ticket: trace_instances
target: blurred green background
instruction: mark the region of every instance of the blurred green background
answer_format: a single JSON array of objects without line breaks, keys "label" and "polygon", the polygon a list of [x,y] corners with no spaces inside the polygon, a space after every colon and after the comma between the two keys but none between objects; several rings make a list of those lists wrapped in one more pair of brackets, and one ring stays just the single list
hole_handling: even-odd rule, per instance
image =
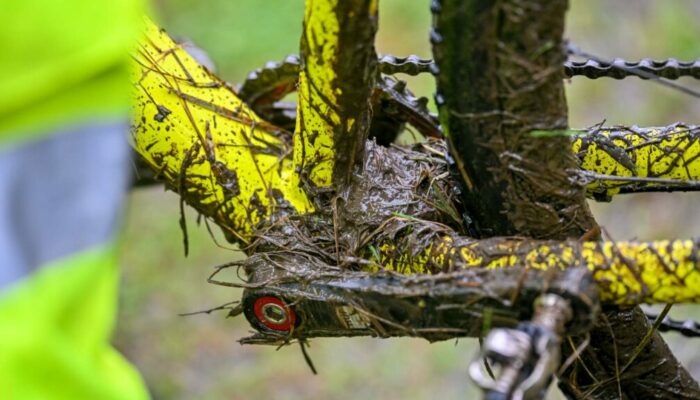
[{"label": "blurred green background", "polygon": [[[429,398],[466,399],[479,397],[467,377],[466,369],[476,350],[474,339],[465,339],[431,345],[419,339],[315,339],[309,351],[320,373],[312,376],[297,346],[282,348],[241,346],[235,341],[251,332],[244,318],[226,319],[222,313],[182,317],[177,314],[205,309],[240,298],[240,291],[205,283],[213,266],[242,256],[237,252],[216,246],[203,227],[196,227],[194,211],[189,211],[191,254],[185,259],[178,222],[178,201],[176,195],[154,188],[136,190],[131,196],[122,248],[123,282],[116,345],[142,371],[155,399],[425,399]],[[225,79],[235,84],[268,60],[281,60],[285,55],[297,52],[302,18],[303,0],[159,0],[153,5],[158,20],[171,34],[189,38],[208,52]],[[700,2],[693,0],[571,0],[567,36],[585,50],[604,58],[676,57],[682,59],[700,58]],[[610,124],[665,125],[676,121],[699,122],[700,100],[639,79],[589,81],[579,77],[567,84],[571,124],[574,128],[594,125],[605,119]],[[619,240],[700,237],[700,214],[692,207],[700,202],[699,194],[652,194],[621,197],[608,204],[592,204],[593,211],[611,238]],[[382,54],[431,56],[428,35],[430,23],[429,0],[381,0],[377,49]],[[700,350],[695,342],[668,333],[667,338],[680,359],[700,379]],[[434,88],[431,76],[410,79],[410,87],[417,93],[431,98]],[[678,306],[671,313],[675,316],[700,318],[700,307]],[[699,83],[685,79],[679,82],[700,90]],[[549,398],[561,398],[555,392]]]}]

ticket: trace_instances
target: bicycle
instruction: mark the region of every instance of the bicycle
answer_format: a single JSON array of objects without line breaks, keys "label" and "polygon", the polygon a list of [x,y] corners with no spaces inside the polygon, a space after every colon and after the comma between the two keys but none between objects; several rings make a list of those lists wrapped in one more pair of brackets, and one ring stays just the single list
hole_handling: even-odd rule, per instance
[{"label": "bicycle", "polygon": [[[188,64],[183,53],[173,44],[160,49],[173,49],[162,52],[162,60],[153,56],[144,58],[142,65],[147,71],[160,71],[161,84],[171,85],[156,97],[160,101],[149,103],[154,100],[149,95],[144,107],[158,105],[149,117],[160,123],[174,118],[177,105],[182,104],[185,110],[182,119],[195,127],[197,138],[176,151],[161,139],[154,139],[159,135],[146,129],[141,133],[157,135],[143,138],[138,136],[139,126],[136,127],[136,145],[146,156],[151,155],[150,162],[158,167],[158,172],[167,178],[171,187],[179,191],[185,200],[195,204],[200,212],[215,219],[222,228],[241,242],[252,245],[247,251],[257,251],[265,249],[265,245],[255,241],[254,227],[269,210],[270,204],[277,203],[276,211],[291,214],[293,209],[308,213],[313,205],[297,188],[301,185],[293,179],[307,180],[301,186],[314,188],[315,196],[326,202],[332,201],[333,174],[330,174],[332,159],[324,156],[325,148],[310,146],[314,153],[313,157],[289,160],[289,148],[293,144],[298,150],[310,145],[298,145],[299,136],[293,137],[286,132],[256,118],[254,114],[248,111],[245,105],[236,99],[223,83],[206,74],[202,75],[207,79],[204,83],[195,81],[186,71],[200,70],[181,67],[182,63]],[[454,254],[446,253],[454,249],[462,259],[453,259],[453,264],[459,262],[463,264],[475,261],[477,257],[470,253],[485,254],[483,249],[523,245],[523,257],[527,259],[527,254],[546,258],[558,252],[537,247],[528,247],[528,243],[510,242],[499,239],[488,243],[475,243],[450,233],[453,226],[462,231],[478,228],[468,226],[468,221],[461,217],[459,201],[451,189],[456,186],[450,179],[445,159],[445,150],[437,141],[423,148],[404,150],[399,156],[381,148],[369,145],[368,158],[374,162],[392,157],[392,161],[400,165],[402,158],[413,157],[414,164],[425,168],[429,182],[426,192],[418,192],[422,196],[431,196],[426,204],[440,204],[440,208],[435,205],[414,210],[398,209],[382,216],[382,222],[374,224],[382,227],[382,231],[369,239],[358,240],[367,252],[365,257],[341,260],[370,270],[386,267],[392,259],[396,261],[392,268],[397,271],[403,269],[409,272],[437,272],[444,262],[438,260]],[[485,322],[472,320],[458,331],[451,331],[444,326],[437,331],[406,330],[405,323],[398,323],[412,320],[405,315],[401,315],[401,311],[413,308],[423,309],[429,305],[421,305],[421,300],[438,296],[434,289],[440,278],[419,278],[408,280],[402,276],[385,272],[374,276],[374,285],[385,285],[373,295],[390,297],[375,299],[376,305],[368,312],[367,307],[350,304],[351,309],[346,310],[339,322],[346,324],[345,330],[335,330],[340,334],[364,334],[373,333],[381,335],[405,333],[424,335],[435,338],[451,337],[457,334],[468,334],[476,326],[479,334]],[[341,265],[340,255],[347,252],[334,229],[337,216],[335,212],[327,218],[332,222],[320,220],[312,229],[323,233],[325,237],[316,233],[312,235],[302,230],[310,227],[295,226],[283,234],[274,231],[276,225],[265,232],[265,239],[278,248],[246,261],[245,267],[263,277],[253,277],[259,282],[248,288],[254,293],[270,265],[274,265],[275,257],[280,257],[280,245],[285,237],[297,237],[301,244],[291,252],[294,257],[303,257],[303,264],[293,258],[284,261],[291,265],[316,264],[312,271],[324,271],[313,278],[304,275],[304,282],[320,282],[324,279],[346,283],[353,279],[361,281],[368,279],[366,274],[331,268],[322,261]],[[295,301],[284,302],[280,299],[289,298],[292,289],[314,291],[298,283],[296,278],[290,282],[300,287],[275,288],[269,281],[266,290],[272,290],[272,294],[259,292],[248,300],[253,304],[244,305],[248,318],[264,332],[252,341],[265,341],[284,342],[296,329],[293,311],[297,305]],[[541,292],[543,276],[523,276],[519,274],[507,275],[516,269],[504,271],[500,296],[494,296],[490,300],[501,299],[500,304],[487,304],[476,311],[491,310],[493,321],[499,321],[498,325],[510,325],[527,318],[534,297]],[[585,331],[595,315],[596,301],[585,287],[588,282],[584,276],[568,277],[552,277],[546,279],[555,290],[574,303],[574,314],[579,320],[574,322],[581,324],[581,331]],[[220,117],[219,124],[233,124],[240,134],[222,144],[223,150],[216,145],[216,118],[203,125],[197,123],[189,109],[190,105],[200,111],[214,112]],[[623,190],[638,190],[640,185],[644,189],[657,188],[661,185],[677,185],[676,188],[692,188],[694,177],[688,176],[685,182],[671,181],[665,178],[661,180],[624,180]],[[414,293],[408,293],[416,300],[411,304],[397,304],[394,316],[386,306],[395,296],[408,294],[398,291],[394,281],[413,284],[417,288]],[[593,185],[589,185],[589,192],[610,196],[620,189],[618,182],[607,176],[592,180]],[[668,297],[655,297],[655,292],[648,297],[638,289],[631,298],[612,291],[606,293],[611,296],[603,300],[632,304],[645,300],[668,301]],[[607,251],[597,247],[586,249],[592,252],[621,260],[641,255],[639,248],[621,250],[614,245],[609,245]],[[525,289],[523,305],[528,304],[522,310],[510,310],[503,306],[512,290],[523,284]],[[432,245],[425,254],[411,254],[401,263],[401,256],[407,254],[400,248],[401,238],[407,243],[424,243],[426,248]],[[677,141],[688,140],[688,135],[695,133],[695,128],[671,127],[667,132]],[[697,286],[678,284],[673,295],[687,291],[682,300],[695,301]],[[312,109],[306,110],[302,107],[300,121],[307,119],[322,126],[325,122],[321,114]],[[204,88],[210,93],[223,96],[214,102],[195,97],[188,90],[196,91]],[[466,273],[459,277],[467,283],[496,274],[479,271],[475,274]],[[225,203],[238,197],[246,192],[246,207],[232,208]],[[472,291],[460,294],[466,297],[461,301],[484,299],[484,292],[476,293]],[[560,254],[576,248],[575,244],[549,243],[549,247],[559,246]],[[287,284],[291,276],[274,273],[275,283]],[[362,84],[357,87],[366,91],[357,98],[369,98],[372,85]],[[495,264],[514,264],[509,258],[492,257]],[[255,161],[240,167],[242,161],[231,158],[234,151],[240,157]],[[317,320],[322,321],[328,318],[336,310],[325,310]],[[266,174],[273,174],[277,167],[281,172],[278,177],[265,182]],[[297,178],[289,171],[294,164],[303,172]],[[616,167],[625,168],[625,160],[620,161],[612,158],[611,163]],[[391,182],[377,181],[373,187],[391,187]],[[320,334],[329,333],[328,326],[313,327]],[[688,250],[694,248],[694,243],[680,243],[676,245]],[[164,40],[154,29],[152,33],[156,43]],[[314,237],[319,243],[304,243],[304,238]],[[445,296],[454,296],[454,288],[447,287]],[[144,93],[150,93],[156,88],[145,85]],[[606,135],[589,135],[592,140],[599,140]],[[634,287],[634,278],[621,286]],[[413,177],[418,183],[418,189],[425,177]],[[314,89],[305,86],[302,79],[301,92]],[[386,232],[392,232],[396,237],[381,237]],[[339,296],[336,291],[325,295],[331,298]],[[339,284],[338,292],[351,290]],[[306,329],[313,319],[305,316]],[[185,76],[174,75],[180,67]],[[225,108],[217,105],[230,103],[234,106]],[[347,175],[341,176],[339,181],[352,179]],[[163,157],[160,161],[152,156],[159,153]],[[566,262],[565,257],[558,256],[558,262]],[[426,236],[415,235],[411,236],[411,232],[420,232]],[[372,166],[366,163],[365,171],[371,170]],[[169,126],[173,130],[178,129],[179,124]],[[312,254],[318,259],[308,259],[308,254]],[[248,130],[252,133],[249,139],[245,137]],[[292,214],[288,221],[297,222]],[[374,315],[380,312],[388,312],[388,315]],[[179,166],[164,170],[159,167]],[[371,81],[373,73],[364,77]],[[427,287],[427,281],[431,291],[420,290]],[[468,313],[473,313],[475,309],[464,309]],[[218,197],[218,201],[211,202],[211,197]],[[271,313],[267,316],[262,312],[267,309]],[[206,170],[207,164],[211,166],[211,173]],[[660,253],[665,248],[657,244]],[[306,293],[302,298],[309,299],[310,294]],[[228,147],[236,149],[227,154]],[[297,271],[286,271],[293,276]],[[356,73],[347,73],[351,79]],[[632,132],[639,138],[645,136]],[[294,156],[298,156],[301,151],[295,151]],[[304,176],[305,162],[308,168]],[[235,213],[233,219],[228,211]],[[151,49],[153,55],[159,51]],[[265,300],[258,306],[259,299]],[[304,111],[310,115],[304,118]],[[417,248],[405,246],[410,250]],[[315,96],[308,96],[312,101]],[[167,161],[168,156],[174,160]],[[360,297],[358,291],[354,296]],[[373,325],[380,321],[378,327]],[[453,276],[452,285],[456,282]],[[373,58],[365,56],[369,61]],[[447,302],[437,301],[442,304]]]}]

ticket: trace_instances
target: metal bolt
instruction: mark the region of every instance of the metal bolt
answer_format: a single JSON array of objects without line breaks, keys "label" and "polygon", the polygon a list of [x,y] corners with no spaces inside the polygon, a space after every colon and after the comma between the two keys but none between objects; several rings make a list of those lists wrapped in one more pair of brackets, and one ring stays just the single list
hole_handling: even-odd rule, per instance
[{"label": "metal bolt", "polygon": [[269,322],[275,324],[282,324],[286,322],[288,318],[288,315],[286,309],[280,305],[273,303],[267,303],[262,306],[262,312],[265,319]]}]

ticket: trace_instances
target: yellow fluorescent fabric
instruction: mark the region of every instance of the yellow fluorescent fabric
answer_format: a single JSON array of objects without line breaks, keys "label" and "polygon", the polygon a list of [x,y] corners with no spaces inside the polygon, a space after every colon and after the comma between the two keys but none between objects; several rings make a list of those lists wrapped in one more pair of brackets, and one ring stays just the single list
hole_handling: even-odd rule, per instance
[{"label": "yellow fluorescent fabric", "polygon": [[31,133],[48,131],[45,127],[68,123],[83,116],[99,117],[105,114],[127,113],[129,97],[127,61],[129,53],[140,27],[139,22],[143,11],[140,0],[101,1],[89,0],[41,1],[5,1],[2,6],[0,32],[3,54],[0,62],[0,143],[31,138]]},{"label": "yellow fluorescent fabric", "polygon": [[[26,141],[60,131],[69,126],[127,116],[130,89],[128,73],[130,54],[140,29],[143,10],[141,0],[32,0],[28,1],[3,1],[0,14],[0,39],[3,55],[0,59],[0,150],[11,152],[23,147]],[[107,245],[52,261],[32,274],[0,290],[0,399],[122,399],[137,400],[149,397],[141,377],[109,343],[116,314],[118,277],[113,246]],[[51,201],[51,194],[46,196],[47,207],[56,206]],[[74,187],[65,187],[66,195],[73,194]]]},{"label": "yellow fluorescent fabric", "polygon": [[109,343],[116,312],[118,277],[112,246],[96,248],[52,263],[30,277],[18,282],[0,294],[0,397],[4,399],[146,399],[148,395],[138,374]]}]

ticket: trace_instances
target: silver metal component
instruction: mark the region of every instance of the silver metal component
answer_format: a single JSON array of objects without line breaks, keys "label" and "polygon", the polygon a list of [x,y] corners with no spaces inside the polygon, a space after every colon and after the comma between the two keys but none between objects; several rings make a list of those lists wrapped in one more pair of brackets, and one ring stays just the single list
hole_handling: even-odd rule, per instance
[{"label": "silver metal component", "polygon": [[535,354],[539,355],[534,368],[526,378],[516,386],[513,392],[513,399],[532,399],[539,398],[539,396],[548,385],[550,383],[552,375],[556,372],[560,359],[560,345],[561,341],[560,337],[556,336],[543,335],[533,342],[532,346]]},{"label": "silver metal component", "polygon": [[[515,329],[495,329],[490,332],[485,341],[482,351],[470,365],[469,370],[470,377],[484,391],[504,394],[515,400],[524,400],[539,399],[550,382],[560,360],[560,345],[566,322],[572,318],[572,312],[568,301],[556,294],[544,294],[535,301],[535,313],[531,322],[521,324]],[[497,368],[495,380],[486,375],[483,366],[483,360],[487,360]]]},{"label": "silver metal component", "polygon": [[[484,391],[493,391],[501,393],[511,393],[513,389],[518,383],[520,371],[525,364],[531,345],[530,338],[527,333],[513,329],[494,329],[489,333],[484,342],[483,351],[469,366],[469,373],[472,380]],[[483,359],[489,360],[495,364],[502,366],[496,380],[486,375],[483,366]]]},{"label": "silver metal component", "polygon": [[[679,320],[674,320],[667,316],[662,321],[658,329],[662,332],[673,331],[677,332],[686,337],[700,337],[700,323],[692,320],[687,320],[683,321]],[[658,316],[654,314],[647,314],[647,318],[649,319],[650,323],[654,323]]]},{"label": "silver metal component", "polygon": [[275,324],[282,324],[286,322],[288,318],[287,310],[283,307],[277,304],[273,303],[267,303],[262,306],[262,313],[265,319],[269,322]]},{"label": "silver metal component", "polygon": [[[643,79],[663,78],[668,79],[677,79],[684,76],[700,79],[700,60],[682,62],[671,58],[660,61],[648,59],[643,59],[638,62],[630,62],[620,59],[608,61],[590,58],[584,61],[567,60],[563,66],[566,77],[585,76],[591,79],[606,77],[617,79],[622,79],[629,76],[638,76]],[[250,105],[254,107],[259,100],[266,99],[275,88],[281,84],[296,81],[299,72],[301,61],[298,55],[290,55],[280,62],[267,62],[264,67],[252,71],[237,91],[240,97]],[[422,59],[414,55],[399,57],[387,55],[378,58],[378,69],[382,74],[391,75],[401,73],[414,76],[424,73],[430,72],[435,75],[439,72],[438,66],[431,59]],[[194,57],[213,71],[213,64],[202,51],[186,41],[183,46]],[[585,55],[579,50],[572,47],[568,51],[573,55]],[[273,102],[282,98],[287,93],[274,94]],[[293,84],[288,89],[293,91]]]},{"label": "silver metal component", "polygon": [[415,55],[411,55],[402,58],[389,55],[386,55],[379,58],[379,63],[378,67],[381,73],[391,75],[399,73],[403,73],[408,75],[415,76],[424,73],[430,72],[431,68],[435,63],[430,59],[421,59]]},{"label": "silver metal component", "polygon": [[535,302],[535,311],[532,322],[553,331],[557,336],[562,334],[566,323],[572,318],[572,311],[568,301],[561,297],[555,294],[546,294],[537,298]]},{"label": "silver metal component", "polygon": [[646,58],[636,62],[630,62],[619,58],[609,61],[590,58],[584,61],[577,61],[569,60],[565,62],[564,67],[565,75],[569,78],[576,76],[584,76],[591,79],[596,79],[604,77],[616,79],[621,79],[632,76],[637,76],[642,79],[659,78],[672,79],[677,79],[685,76],[700,79],[700,60],[696,60],[687,62],[682,62],[672,58],[659,61],[653,60]]}]

